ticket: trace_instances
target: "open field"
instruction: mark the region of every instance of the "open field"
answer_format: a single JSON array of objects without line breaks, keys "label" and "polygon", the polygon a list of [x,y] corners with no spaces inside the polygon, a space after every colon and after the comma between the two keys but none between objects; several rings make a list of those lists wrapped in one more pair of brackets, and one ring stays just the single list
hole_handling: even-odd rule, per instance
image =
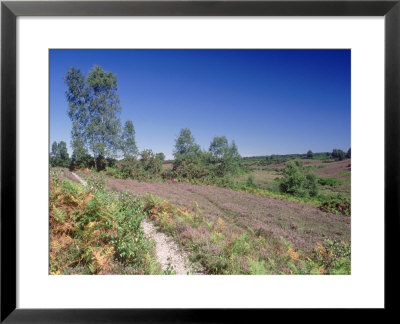
[{"label": "open field", "polygon": [[[350,198],[351,188],[351,159],[341,161],[327,160],[322,161],[316,160],[311,160],[303,159],[302,162],[304,166],[316,174],[318,178],[333,178],[338,180],[335,186],[322,186],[321,193],[327,196],[334,196],[341,193],[345,198]],[[250,166],[250,172],[237,178],[240,184],[245,184],[249,176],[253,176],[256,183],[261,189],[272,190],[272,191],[277,190],[277,185],[274,179],[278,179],[282,177],[281,172],[287,163],[272,164],[265,166],[253,165],[255,166]]]},{"label": "open field", "polygon": [[193,207],[196,203],[202,211],[201,215],[208,221],[215,221],[220,218],[234,226],[244,229],[250,228],[266,233],[278,241],[281,236],[291,242],[297,247],[305,251],[310,251],[316,243],[328,238],[342,240],[349,242],[350,238],[350,217],[329,213],[325,213],[314,207],[309,205],[286,201],[278,198],[270,197],[263,197],[252,194],[214,186],[201,186],[182,183],[152,183],[138,182],[134,180],[107,179],[107,187],[112,190],[122,191],[128,191],[138,195],[145,195],[149,193],[160,197],[172,203],[186,207]]},{"label": "open field", "polygon": [[[337,269],[331,270],[331,261],[317,259],[325,254],[328,255],[326,243],[338,251],[350,245],[350,228],[351,218],[343,214],[324,212],[312,205],[274,197],[266,197],[241,191],[207,185],[195,185],[170,181],[164,182],[139,182],[135,180],[106,177],[104,181],[108,191],[133,194],[143,201],[149,220],[155,224],[159,230],[171,236],[189,258],[193,267],[210,274],[246,273],[263,274],[318,273],[349,273],[348,264],[343,271],[341,264]],[[60,176],[77,181],[68,170],[64,169]],[[90,180],[93,175],[78,170],[78,175]],[[270,171],[254,170],[255,174],[259,174],[268,180],[273,176],[260,174],[260,172],[276,172]],[[331,170],[342,170],[345,166],[333,164]],[[345,260],[338,255],[337,260]]]}]

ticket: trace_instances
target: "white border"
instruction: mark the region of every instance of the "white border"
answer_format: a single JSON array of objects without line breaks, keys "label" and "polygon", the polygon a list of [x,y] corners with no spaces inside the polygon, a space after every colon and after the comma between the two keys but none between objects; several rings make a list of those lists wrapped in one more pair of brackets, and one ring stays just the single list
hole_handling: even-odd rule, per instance
[{"label": "white border", "polygon": [[[97,308],[200,307],[383,307],[383,219],[384,188],[383,184],[384,110],[384,18],[246,18],[183,18],[63,18],[19,17],[17,26],[18,34],[18,217],[18,308],[74,308],[93,307]],[[48,207],[47,203],[48,167],[48,48],[102,48],[351,48],[352,52],[352,276],[195,276],[48,276]]]}]

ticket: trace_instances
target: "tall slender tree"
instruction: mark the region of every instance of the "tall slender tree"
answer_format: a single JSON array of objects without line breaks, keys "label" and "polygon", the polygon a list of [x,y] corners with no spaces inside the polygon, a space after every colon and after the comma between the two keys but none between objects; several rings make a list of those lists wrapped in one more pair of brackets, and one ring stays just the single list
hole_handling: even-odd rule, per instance
[{"label": "tall slender tree", "polygon": [[138,154],[138,150],[135,139],[135,131],[134,126],[132,121],[129,120],[125,122],[125,123],[121,139],[121,149],[125,158],[128,157],[136,156]]},{"label": "tall slender tree", "polygon": [[69,106],[68,114],[73,124],[72,131],[72,135],[73,139],[71,144],[74,150],[78,149],[80,145],[86,148],[93,156],[95,166],[97,167],[99,161],[107,157],[112,157],[116,155],[119,148],[119,144],[121,127],[119,116],[121,109],[119,98],[117,91],[117,76],[111,72],[106,72],[99,66],[94,66],[86,78],[81,70],[73,67],[69,69],[65,78],[68,88],[66,95]]}]

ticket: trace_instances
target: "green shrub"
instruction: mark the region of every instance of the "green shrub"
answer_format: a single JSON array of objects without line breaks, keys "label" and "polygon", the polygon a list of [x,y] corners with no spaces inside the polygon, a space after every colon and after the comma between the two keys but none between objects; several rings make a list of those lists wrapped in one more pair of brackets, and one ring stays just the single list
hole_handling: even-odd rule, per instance
[{"label": "green shrub", "polygon": [[335,214],[340,213],[344,215],[349,216],[351,215],[351,204],[349,199],[345,198],[338,196],[340,197],[334,197],[328,200],[329,201],[322,202],[319,208],[323,211],[328,212],[337,213]]},{"label": "green shrub", "polygon": [[174,161],[173,170],[175,177],[182,180],[187,179],[185,180],[203,179],[213,177],[215,176],[215,169],[214,164],[210,163],[211,158],[209,153],[205,152],[198,152],[200,153],[183,156],[181,156]]},{"label": "green shrub", "polygon": [[92,156],[88,154],[83,154],[79,155],[74,152],[73,156],[72,154],[71,162],[69,166],[70,170],[73,170],[79,168],[90,168],[94,167],[94,160]]},{"label": "green shrub", "polygon": [[340,160],[339,161],[346,159],[344,158],[347,158],[347,154],[343,151],[339,149],[333,149],[332,154],[332,158],[336,160]]},{"label": "green shrub", "polygon": [[330,274],[343,275],[351,273],[351,245],[335,240],[332,241],[327,239],[322,246],[322,244],[318,244],[314,251],[313,257],[308,260],[309,267],[314,267],[318,266],[319,269],[319,273]]},{"label": "green shrub", "polygon": [[125,179],[129,178],[141,181],[151,180],[156,179],[161,177],[162,171],[162,162],[157,155],[150,150],[145,150],[140,153],[140,158],[130,156],[123,159],[115,163],[115,169],[106,168],[106,173],[112,176],[119,178]]},{"label": "green shrub", "polygon": [[335,178],[331,178],[329,177],[327,178],[322,178],[318,179],[318,183],[321,185],[326,186],[338,187],[338,186],[342,185],[342,183],[339,179]]},{"label": "green shrub", "polygon": [[140,160],[139,160],[141,168],[148,174],[153,175],[149,177],[161,175],[160,174],[162,170],[162,162],[159,157],[150,150],[148,149],[149,150],[145,150],[140,153]]},{"label": "green shrub", "polygon": [[105,174],[112,177],[120,179],[124,179],[126,178],[125,175],[116,168],[114,167],[106,167],[105,170]]},{"label": "green shrub", "polygon": [[317,179],[315,175],[308,170],[304,169],[302,162],[297,160],[287,162],[285,167],[283,170],[283,177],[280,181],[280,190],[285,193],[300,197],[305,197],[309,196],[313,197],[317,195],[318,193]]},{"label": "green shrub", "polygon": [[246,182],[246,186],[256,188],[258,187],[258,184],[257,184],[253,175],[250,175],[247,180]]},{"label": "green shrub", "polygon": [[[347,275],[351,274],[351,248],[350,244],[333,240],[326,239],[323,244],[317,243],[311,255],[307,257],[301,253],[295,252],[291,246],[288,251],[292,258],[286,263],[292,274],[298,274],[303,275],[307,274],[318,275]],[[294,253],[298,255],[293,259]]]}]

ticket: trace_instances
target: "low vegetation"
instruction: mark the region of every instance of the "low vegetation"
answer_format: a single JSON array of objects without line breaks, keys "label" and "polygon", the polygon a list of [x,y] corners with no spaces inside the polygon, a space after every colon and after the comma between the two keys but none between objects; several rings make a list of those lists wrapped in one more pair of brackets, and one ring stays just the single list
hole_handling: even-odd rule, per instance
[{"label": "low vegetation", "polygon": [[152,251],[152,245],[144,236],[140,223],[145,216],[142,201],[126,193],[117,195],[104,190],[103,184],[96,182],[89,183],[89,189],[67,179],[60,179],[58,173],[52,172],[50,178],[50,274],[153,274],[161,272]]},{"label": "low vegetation", "polygon": [[262,229],[244,228],[232,222],[228,222],[219,217],[214,221],[208,220],[201,215],[202,211],[196,203],[190,208],[176,207],[165,200],[153,195],[145,195],[145,209],[150,218],[158,225],[161,230],[174,238],[190,255],[192,264],[199,263],[207,274],[350,274],[350,246],[343,242],[326,240],[322,243],[317,243],[312,251],[307,253],[300,251],[290,242],[282,237],[278,238]]},{"label": "low vegetation", "polygon": [[329,200],[321,202],[319,208],[323,211],[335,213],[341,213],[347,216],[351,216],[351,205],[350,200],[339,195],[339,196],[332,198]]}]

